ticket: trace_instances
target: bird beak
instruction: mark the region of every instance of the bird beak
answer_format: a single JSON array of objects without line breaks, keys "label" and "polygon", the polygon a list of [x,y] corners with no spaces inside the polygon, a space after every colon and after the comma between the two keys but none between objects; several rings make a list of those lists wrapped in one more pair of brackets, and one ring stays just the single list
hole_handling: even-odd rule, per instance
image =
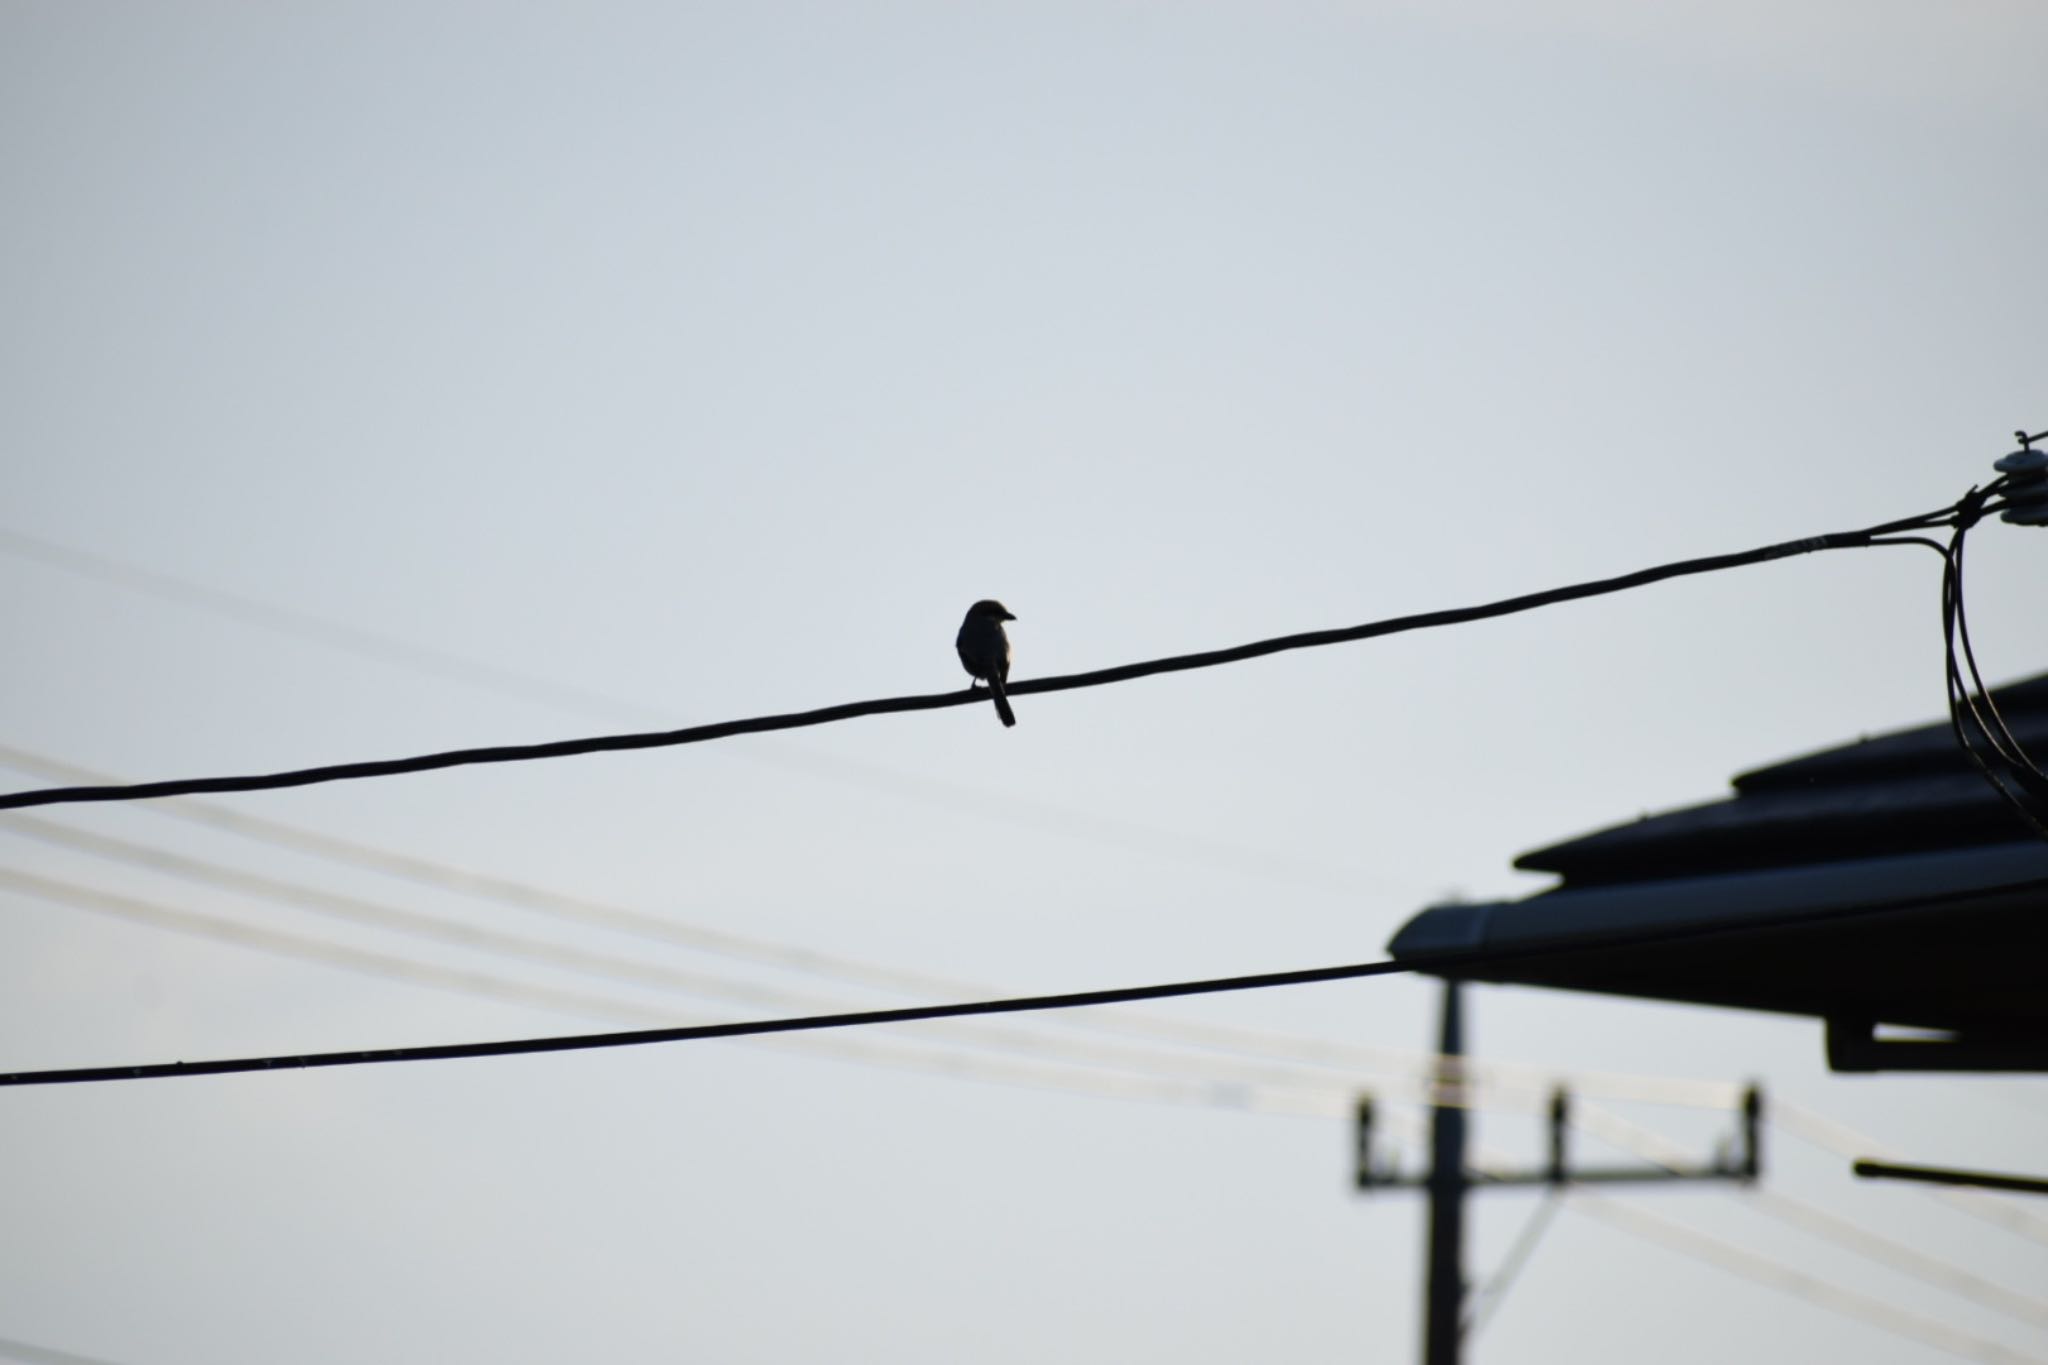
[{"label": "bird beak", "polygon": [[1013,621],[1018,619],[1014,614],[1010,613],[1005,610],[1001,619],[1008,621]]}]

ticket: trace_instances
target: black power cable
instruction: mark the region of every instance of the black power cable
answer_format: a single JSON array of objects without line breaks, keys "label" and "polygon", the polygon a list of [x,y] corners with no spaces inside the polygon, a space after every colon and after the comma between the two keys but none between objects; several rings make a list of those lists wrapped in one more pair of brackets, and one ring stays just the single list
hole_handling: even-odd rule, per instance
[{"label": "black power cable", "polygon": [[[1462,624],[1636,588],[1670,579],[1731,569],[1821,551],[1919,542],[1910,533],[1958,524],[1967,511],[1990,510],[1976,490],[1952,507],[1857,531],[1827,534],[1741,552],[1676,562],[1625,574],[1465,607],[1391,618],[1355,626],[1295,634],[1222,649],[1138,662],[1082,673],[1016,681],[1006,688],[1012,696],[1094,687],[1157,675],[1235,663],[1287,651],[1348,643],[1410,631]],[[268,790],[465,766],[674,746],[748,734],[816,726],[859,717],[985,703],[986,693],[972,690],[869,700],[780,715],[747,718],[670,730],[521,745],[474,748],[388,760],[346,763],[276,773],[113,785],[64,787],[0,794],[0,810],[66,803],[121,801],[198,794]]]},{"label": "black power cable", "polygon": [[2017,487],[2024,493],[2030,482],[2008,473],[1981,490],[1973,489],[1958,505],[1953,531],[1946,546],[1936,546],[1943,553],[1942,612],[1947,700],[1952,732],[1964,754],[2034,834],[2048,840],[2048,774],[2031,758],[2003,716],[1978,667],[1968,625],[1964,589],[1964,553],[1967,535],[1984,514],[2015,502],[1993,500]]},{"label": "black power cable", "polygon": [[0,1087],[89,1083],[573,1051],[909,1023],[934,1019],[1046,1011],[1407,974],[1478,975],[1502,963],[1718,938],[1766,934],[2048,891],[2048,881],[2030,879],[2015,883],[1884,902],[1799,910],[1755,917],[1741,924],[1717,923],[1650,927],[1578,935],[1539,944],[1443,950],[1400,959],[1143,986],[807,1016],[552,1037],[184,1062],[43,1070],[0,1074]]}]

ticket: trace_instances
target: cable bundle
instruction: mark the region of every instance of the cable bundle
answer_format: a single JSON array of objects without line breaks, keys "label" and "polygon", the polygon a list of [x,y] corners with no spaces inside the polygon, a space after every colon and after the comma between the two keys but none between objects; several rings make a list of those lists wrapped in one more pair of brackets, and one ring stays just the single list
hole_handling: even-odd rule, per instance
[{"label": "cable bundle", "polygon": [[1954,738],[1973,764],[2034,832],[2048,840],[2048,774],[2026,751],[2002,715],[1979,670],[1970,639],[1964,595],[1964,550],[1967,533],[1986,513],[2001,512],[2003,520],[2016,524],[2048,526],[2048,451],[2034,449],[2032,442],[2048,438],[2048,431],[2031,437],[2020,431],[2021,449],[1994,462],[2001,476],[1982,489],[1974,489],[1954,508],[1953,532],[1945,548],[1942,600],[1948,702]]}]

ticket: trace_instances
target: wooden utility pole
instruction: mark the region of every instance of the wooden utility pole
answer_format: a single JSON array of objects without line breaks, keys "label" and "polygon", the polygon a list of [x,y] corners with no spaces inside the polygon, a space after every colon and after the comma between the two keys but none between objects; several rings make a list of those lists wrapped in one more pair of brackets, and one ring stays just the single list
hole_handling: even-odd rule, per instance
[{"label": "wooden utility pole", "polygon": [[1427,1182],[1429,1200],[1423,1365],[1459,1365],[1461,1332],[1460,1319],[1464,1298],[1463,1244],[1467,1130],[1462,1070],[1463,1044],[1461,984],[1447,979],[1442,994],[1437,1067],[1432,1088],[1431,1132],[1432,1166]]},{"label": "wooden utility pole", "polygon": [[1461,983],[1444,981],[1436,1062],[1430,1091],[1431,1170],[1409,1177],[1377,1166],[1373,1146],[1374,1102],[1369,1094],[1359,1099],[1356,1144],[1356,1183],[1361,1192],[1379,1188],[1420,1188],[1428,1193],[1423,1348],[1423,1365],[1459,1365],[1465,1328],[1466,1290],[1463,1262],[1464,1204],[1470,1190],[1498,1186],[1545,1186],[1558,1193],[1577,1183],[1626,1183],[1708,1179],[1752,1182],[1760,1177],[1761,1094],[1753,1085],[1746,1090],[1740,1112],[1739,1139],[1701,1165],[1685,1166],[1572,1167],[1568,1150],[1570,1098],[1562,1086],[1553,1092],[1549,1110],[1549,1153],[1543,1167],[1523,1171],[1472,1173],[1466,1159],[1471,1088],[1466,1073]]}]

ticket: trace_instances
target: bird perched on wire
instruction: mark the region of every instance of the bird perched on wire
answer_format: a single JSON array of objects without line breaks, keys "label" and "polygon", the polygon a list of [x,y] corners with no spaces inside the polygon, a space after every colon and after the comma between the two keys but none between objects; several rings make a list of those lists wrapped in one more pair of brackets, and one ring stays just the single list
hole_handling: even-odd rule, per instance
[{"label": "bird perched on wire", "polygon": [[1017,619],[998,600],[984,599],[970,606],[956,638],[956,649],[961,663],[969,674],[989,685],[997,713],[1005,727],[1015,726],[1016,721],[1004,691],[1011,658],[1010,644],[1003,627],[1003,622]]}]

